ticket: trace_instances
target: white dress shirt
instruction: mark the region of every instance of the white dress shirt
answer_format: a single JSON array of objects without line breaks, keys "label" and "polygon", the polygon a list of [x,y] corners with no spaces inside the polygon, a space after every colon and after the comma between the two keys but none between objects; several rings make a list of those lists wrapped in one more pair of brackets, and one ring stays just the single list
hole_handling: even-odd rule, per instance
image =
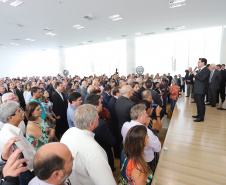
[{"label": "white dress shirt", "polygon": [[111,169],[108,163],[107,155],[101,146],[95,141],[94,137],[94,133],[87,130],[82,130],[75,127],[71,127],[73,128],[68,129],[62,137],[61,142],[67,145],[71,152],[74,159],[73,165],[73,169],[72,173],[69,178],[72,185],[116,185]]},{"label": "white dress shirt", "polygon": [[[22,120],[19,125],[18,128],[20,128],[24,136],[26,133],[26,127],[24,121]],[[0,131],[4,125],[4,123],[0,122]]]},{"label": "white dress shirt", "polygon": [[22,148],[24,149],[23,152],[24,158],[28,159],[28,166],[27,166],[29,170],[33,171],[33,161],[35,153],[36,153],[33,146],[30,144],[24,136],[22,132],[19,128],[8,123],[5,123],[3,127],[0,132],[0,154],[2,153],[4,145],[5,145],[8,140],[14,137],[17,137],[21,140],[15,143],[18,147],[18,148]]},{"label": "white dress shirt", "polygon": [[26,96],[25,101],[26,105],[27,104],[29,103],[31,98],[32,98],[31,91],[29,91]]},{"label": "white dress shirt", "polygon": [[[153,160],[154,158],[154,152],[160,152],[161,148],[161,144],[157,136],[153,134],[153,132],[151,130],[146,127],[147,128],[147,132],[149,137],[148,146],[147,145],[144,149],[144,153],[146,162],[149,162]],[[137,125],[144,125],[140,123],[133,120],[129,121],[131,122],[126,122],[124,123],[122,128],[121,133],[123,137],[123,143],[125,143],[125,139],[128,132],[130,128],[131,128]]]},{"label": "white dress shirt", "polygon": [[[48,183],[47,183],[39,179],[38,178],[37,176],[35,177],[30,181],[28,185],[53,185]],[[68,179],[61,185],[71,185],[70,181]]]}]

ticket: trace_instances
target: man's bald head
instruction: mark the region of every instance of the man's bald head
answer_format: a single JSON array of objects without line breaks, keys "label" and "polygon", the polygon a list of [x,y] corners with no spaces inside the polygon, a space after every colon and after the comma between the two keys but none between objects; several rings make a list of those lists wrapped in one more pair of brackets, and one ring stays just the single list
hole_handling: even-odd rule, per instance
[{"label": "man's bald head", "polygon": [[87,90],[88,94],[89,93],[93,92],[91,91],[94,90],[95,87],[92,85],[90,85]]},{"label": "man's bald head", "polygon": [[132,96],[133,92],[133,90],[131,86],[129,85],[123,85],[121,88],[122,97],[123,96],[125,96],[129,98]]},{"label": "man's bald head", "polygon": [[152,95],[150,91],[148,90],[146,90],[142,92],[142,99],[144,100],[148,100],[149,102],[151,98],[152,100]]},{"label": "man's bald head", "polygon": [[42,146],[36,153],[34,159],[34,172],[39,179],[42,180],[46,180],[50,178],[54,172],[60,170],[64,169],[64,167],[65,163],[68,158],[72,157],[70,151],[66,145],[62,143],[57,142],[55,143],[50,143]]}]

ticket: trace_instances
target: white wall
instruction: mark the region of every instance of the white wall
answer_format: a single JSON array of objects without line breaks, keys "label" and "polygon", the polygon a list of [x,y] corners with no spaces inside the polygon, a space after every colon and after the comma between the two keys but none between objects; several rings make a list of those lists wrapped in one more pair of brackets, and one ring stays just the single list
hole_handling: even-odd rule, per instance
[{"label": "white wall", "polygon": [[220,63],[222,64],[226,64],[226,27],[223,27],[222,30],[222,36],[221,51],[221,56]]}]

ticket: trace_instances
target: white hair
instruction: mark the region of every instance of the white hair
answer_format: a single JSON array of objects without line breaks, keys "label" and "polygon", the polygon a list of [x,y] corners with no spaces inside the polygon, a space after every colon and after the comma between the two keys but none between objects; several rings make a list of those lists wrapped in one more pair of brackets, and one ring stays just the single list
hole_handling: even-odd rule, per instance
[{"label": "white hair", "polygon": [[75,127],[80,128],[78,129],[84,130],[88,128],[91,121],[95,121],[97,116],[98,116],[97,109],[94,105],[89,104],[86,104],[79,106],[74,113],[74,121]]},{"label": "white hair", "polygon": [[8,117],[14,115],[12,114],[16,114],[15,113],[19,107],[20,106],[19,103],[15,102],[10,102],[0,105],[0,121],[3,123],[8,123]]},{"label": "white hair", "polygon": [[212,63],[211,65],[215,70],[216,66],[216,65]]},{"label": "white hair", "polygon": [[124,88],[122,86],[121,91],[122,96],[123,95],[125,95],[131,90],[131,86],[128,86]]},{"label": "white hair", "polygon": [[11,93],[6,93],[2,95],[2,103],[6,103],[9,99],[10,94],[11,95],[15,95],[14,96],[16,95],[14,94],[10,92]]}]

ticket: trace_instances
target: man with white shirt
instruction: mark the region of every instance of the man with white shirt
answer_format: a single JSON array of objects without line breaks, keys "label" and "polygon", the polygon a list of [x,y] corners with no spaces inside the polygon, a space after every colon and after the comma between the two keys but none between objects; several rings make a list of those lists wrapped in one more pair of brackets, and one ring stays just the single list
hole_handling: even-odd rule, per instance
[{"label": "man with white shirt", "polygon": [[[18,98],[12,93],[7,93],[3,95],[2,98],[2,103],[5,104],[3,103],[14,102],[18,102]],[[25,120],[22,120],[19,125],[18,128],[20,128],[24,136],[26,133],[26,127],[24,121]],[[1,129],[4,125],[4,124],[0,122],[0,131]]]},{"label": "man with white shirt", "polygon": [[61,142],[67,145],[71,152],[74,159],[72,174],[69,178],[72,184],[79,185],[116,185],[110,166],[109,167],[107,156],[103,148],[95,141],[94,136],[93,130],[98,127],[98,118],[99,118],[96,107],[92,105],[86,104],[78,107],[75,112],[74,116],[74,120],[75,126],[66,131],[66,132],[62,137]]},{"label": "man with white shirt", "polygon": [[[122,128],[121,133],[123,137],[123,143],[125,143],[125,139],[129,129],[137,125],[145,125],[146,127],[149,125],[146,125],[150,123],[145,123],[147,122],[147,118],[148,116],[146,112],[146,106],[143,104],[138,104],[131,108],[130,114],[131,120],[130,122],[126,122],[124,123]],[[151,168],[154,164],[154,152],[160,152],[161,148],[161,144],[157,136],[153,134],[153,132],[149,129],[147,128],[147,132],[149,137],[148,147],[147,145],[144,149],[145,160],[149,165]]]},{"label": "man with white shirt", "polygon": [[[19,141],[15,143],[18,148],[23,148],[23,152],[24,158],[28,159],[27,166],[29,170],[26,171],[20,174],[20,183],[23,184],[28,184],[29,181],[34,177],[33,170],[33,161],[35,153],[34,147],[30,144],[24,136],[22,132],[18,127],[20,123],[24,118],[24,111],[19,108],[19,103],[15,102],[9,102],[1,105],[0,106],[0,121],[5,124],[4,125],[0,132],[0,154],[2,153],[5,143],[10,139],[14,137],[16,137],[20,139]],[[1,158],[0,161],[2,160]]]}]

